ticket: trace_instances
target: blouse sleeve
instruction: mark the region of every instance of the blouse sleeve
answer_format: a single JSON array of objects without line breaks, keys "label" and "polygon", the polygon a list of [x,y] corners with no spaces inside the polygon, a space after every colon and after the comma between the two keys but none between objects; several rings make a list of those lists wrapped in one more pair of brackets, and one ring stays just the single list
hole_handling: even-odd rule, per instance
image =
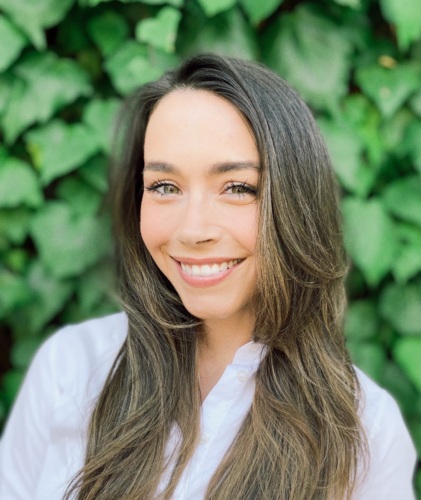
[{"label": "blouse sleeve", "polygon": [[3,436],[0,442],[0,499],[5,500],[28,500],[32,498],[36,489],[37,481],[40,475],[47,450],[50,432],[49,424],[53,418],[55,403],[58,396],[57,392],[56,375],[54,368],[54,353],[53,349],[54,337],[43,344],[33,359],[8,420]]},{"label": "blouse sleeve", "polygon": [[[377,498],[384,500],[416,500],[412,484],[414,470],[416,462],[416,452],[398,406],[392,397],[384,390],[377,388],[377,396],[367,395],[367,406],[372,406],[363,417],[369,448],[369,455],[365,472],[360,476],[360,483],[352,499],[357,500],[370,500]],[[370,397],[375,400],[370,402]]]}]

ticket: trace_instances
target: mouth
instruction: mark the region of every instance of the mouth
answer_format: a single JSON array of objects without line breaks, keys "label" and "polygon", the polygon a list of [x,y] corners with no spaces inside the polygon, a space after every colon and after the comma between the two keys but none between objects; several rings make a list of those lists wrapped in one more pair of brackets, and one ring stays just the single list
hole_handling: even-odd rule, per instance
[{"label": "mouth", "polygon": [[201,277],[206,278],[220,275],[231,269],[246,259],[238,258],[234,259],[216,262],[211,261],[203,264],[195,263],[188,263],[181,261],[183,260],[174,259],[180,265],[182,272],[189,276],[194,277]]}]

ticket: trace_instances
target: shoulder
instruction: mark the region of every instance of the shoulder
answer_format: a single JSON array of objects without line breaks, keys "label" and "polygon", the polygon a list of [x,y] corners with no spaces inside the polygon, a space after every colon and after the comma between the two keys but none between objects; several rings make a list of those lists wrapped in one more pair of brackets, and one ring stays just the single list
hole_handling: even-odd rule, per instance
[{"label": "shoulder", "polygon": [[404,500],[413,500],[412,477],[416,460],[416,451],[398,405],[391,395],[379,386],[360,370],[356,368],[356,372],[361,388],[360,416],[367,440],[368,450],[367,461],[361,474],[356,497],[360,500],[375,498],[381,498],[386,500],[400,498]]},{"label": "shoulder", "polygon": [[100,318],[91,319],[78,324],[70,325],[64,327],[51,336],[46,342],[47,345],[51,343],[51,348],[55,348],[66,349],[62,354],[73,355],[80,355],[84,358],[91,359],[120,349],[127,335],[128,322],[125,313],[121,312]]},{"label": "shoulder", "polygon": [[[68,482],[68,471],[78,470],[83,463],[84,439],[89,418],[94,404],[103,387],[107,376],[127,335],[127,317],[121,313],[63,328],[46,340],[34,356],[11,412],[0,445],[0,497],[14,499],[43,498],[59,498],[55,491],[61,491],[62,485]],[[36,495],[38,486],[49,493]]]},{"label": "shoulder", "polygon": [[396,402],[392,396],[364,373],[360,369],[356,368],[356,373],[361,389],[361,393],[360,416],[366,432],[368,439],[373,438],[381,431],[389,430],[391,433],[394,429],[405,428],[401,412]]},{"label": "shoulder", "polygon": [[83,392],[86,397],[88,391],[93,395],[100,390],[127,336],[128,322],[125,313],[118,313],[104,317],[90,320],[77,324],[64,327],[47,339],[40,349],[35,357],[34,363],[42,366],[54,376],[59,396],[64,393],[68,396]]}]

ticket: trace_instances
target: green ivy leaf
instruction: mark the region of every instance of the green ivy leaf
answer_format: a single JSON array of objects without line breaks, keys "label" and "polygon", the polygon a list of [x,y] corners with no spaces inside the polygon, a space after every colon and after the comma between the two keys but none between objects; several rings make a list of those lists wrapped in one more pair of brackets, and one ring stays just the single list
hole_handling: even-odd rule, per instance
[{"label": "green ivy leaf", "polygon": [[82,216],[85,214],[93,216],[98,212],[102,201],[102,197],[100,193],[91,187],[78,177],[73,176],[64,179],[60,182],[56,190],[56,194],[58,198],[66,202],[68,206],[72,208],[72,213],[81,215]]},{"label": "green ivy leaf", "polygon": [[209,52],[247,59],[256,59],[258,52],[258,46],[255,34],[238,9],[233,9],[223,13],[211,19],[206,18],[199,9],[195,10],[195,4],[189,4],[189,10],[187,15],[183,19],[183,36],[179,38],[178,45],[179,53],[184,57],[200,53]]},{"label": "green ivy leaf", "polygon": [[400,64],[395,67],[390,69],[375,65],[368,66],[357,69],[356,76],[356,80],[361,87],[365,94],[371,98],[385,117],[390,117],[396,112],[409,97],[415,91],[419,89],[421,74],[418,68],[409,64]]},{"label": "green ivy leaf", "polygon": [[398,366],[390,361],[388,361],[382,375],[381,384],[382,382],[382,387],[386,388],[398,401],[403,411],[407,414],[413,411],[414,407],[414,400],[417,396],[415,389],[408,378]]},{"label": "green ivy leaf", "polygon": [[74,61],[63,59],[58,59],[56,55],[49,53],[36,54],[32,53],[21,62],[13,71],[19,77],[14,83],[10,97],[10,101],[3,118],[6,141],[12,143],[20,133],[31,125],[38,122],[44,123],[51,118],[55,112],[81,96],[87,96],[91,94],[92,88],[84,71]]},{"label": "green ivy leaf", "polygon": [[28,339],[22,339],[18,342],[14,343],[11,350],[11,361],[13,366],[20,369],[26,369],[31,361],[36,351],[40,345],[40,339],[26,338]]},{"label": "green ivy leaf", "polygon": [[345,326],[345,334],[348,339],[353,340],[365,340],[373,337],[379,332],[379,320],[375,304],[369,300],[358,300],[360,301],[355,301],[350,304],[347,312]]},{"label": "green ivy leaf", "polygon": [[90,136],[95,143],[100,145],[103,152],[109,154],[111,151],[112,137],[118,112],[121,106],[121,101],[115,97],[107,100],[94,99],[89,102],[85,108],[83,118],[84,123],[91,129]]},{"label": "green ivy leaf", "polygon": [[283,2],[283,0],[268,0],[264,1],[246,0],[240,0],[240,4],[242,5],[250,20],[253,25],[257,25],[263,20],[270,16]]},{"label": "green ivy leaf", "polygon": [[81,9],[74,11],[61,22],[57,27],[55,31],[54,42],[52,48],[53,51],[63,57],[73,57],[77,54],[77,59],[80,64],[81,58],[85,51],[93,50],[95,47],[89,47],[91,44],[87,32],[80,27],[89,24],[90,16],[87,24],[87,18],[86,11]]},{"label": "green ivy leaf", "polygon": [[326,141],[330,156],[332,157],[333,166],[342,186],[351,192],[362,196],[366,196],[375,182],[376,172],[370,169],[363,164],[362,157],[363,145],[357,133],[345,122],[340,124],[331,120],[323,119],[319,119],[318,123]]},{"label": "green ivy leaf", "polygon": [[382,196],[385,207],[394,215],[405,220],[421,226],[421,176],[409,176],[402,179],[397,180],[388,185],[383,192]]},{"label": "green ivy leaf", "polygon": [[399,284],[405,284],[410,279],[416,276],[421,270],[421,229],[415,226],[405,224],[401,223],[398,227],[399,234],[402,242],[401,249],[393,267],[393,273]]},{"label": "green ivy leaf", "polygon": [[403,139],[400,148],[401,151],[408,154],[411,158],[415,165],[415,166],[421,175],[421,143],[420,139],[421,135],[421,120],[413,120],[407,128]]},{"label": "green ivy leaf", "polygon": [[0,391],[0,425],[3,427],[6,416],[6,406],[4,401],[3,400],[4,398],[3,393],[4,395],[4,390],[2,391]]},{"label": "green ivy leaf", "polygon": [[129,27],[125,18],[113,11],[106,11],[101,14],[89,20],[87,27],[89,34],[104,56],[108,56],[122,45],[129,35]]},{"label": "green ivy leaf", "polygon": [[0,38],[1,42],[0,47],[0,73],[10,66],[19,55],[26,44],[26,39],[18,29],[4,16],[0,14]]},{"label": "green ivy leaf", "polygon": [[78,301],[69,302],[61,315],[61,319],[64,324],[73,324],[82,322],[95,317],[101,317],[121,311],[121,307],[117,300],[111,300],[104,296],[101,296],[100,300],[89,308],[87,304],[83,304]]},{"label": "green ivy leaf", "polygon": [[383,291],[380,300],[380,313],[396,330],[405,335],[421,335],[421,284],[412,283],[404,286],[393,284],[386,287]]},{"label": "green ivy leaf", "polygon": [[420,368],[421,350],[421,338],[405,338],[397,340],[393,350],[394,356],[398,364],[404,372],[421,393],[421,372]]},{"label": "green ivy leaf", "polygon": [[36,105],[29,98],[24,81],[14,79],[13,84],[7,88],[5,85],[4,91],[9,93],[7,94],[8,100],[4,105],[2,112],[2,127],[4,134],[5,142],[10,144],[16,139],[20,132],[36,121]]},{"label": "green ivy leaf", "polygon": [[403,247],[393,267],[393,273],[397,282],[401,284],[406,282],[410,279],[414,277],[421,272],[421,245],[408,245]]},{"label": "green ivy leaf", "polygon": [[366,342],[350,341],[346,344],[350,353],[353,363],[375,380],[380,381],[382,378],[383,372],[386,366],[386,354],[382,346],[373,342]]},{"label": "green ivy leaf", "polygon": [[0,210],[0,247],[7,247],[6,241],[16,245],[22,244],[28,234],[31,215],[27,209],[21,207],[13,210]]},{"label": "green ivy leaf", "polygon": [[175,44],[177,33],[179,23],[181,19],[181,14],[179,10],[171,7],[165,7],[160,10],[155,18],[151,18],[145,19],[139,22],[136,27],[136,37],[139,41],[148,43],[169,53],[173,53],[175,50]]},{"label": "green ivy leaf", "polygon": [[421,229],[418,227],[411,224],[401,223],[398,226],[398,231],[400,239],[406,243],[421,247]]},{"label": "green ivy leaf", "polygon": [[[416,395],[412,400],[412,405],[406,414],[412,415],[412,418],[407,418],[408,425],[410,433],[416,448],[419,457],[421,454],[421,422],[419,417],[419,413],[413,403],[416,399]],[[417,492],[421,491],[421,471],[418,471],[415,477],[417,486]]]},{"label": "green ivy leaf", "polygon": [[[385,145],[382,139],[382,135],[379,130],[381,121],[380,115],[376,107],[362,94],[351,94],[344,99],[343,106],[343,116],[348,124],[358,136],[361,142],[364,146],[364,150],[367,154],[370,164],[376,166],[380,164],[384,155],[384,149]],[[342,128],[338,122],[337,126]]]},{"label": "green ivy leaf", "polygon": [[20,248],[12,248],[5,254],[4,259],[5,264],[11,271],[22,275],[28,266],[30,259],[28,252],[24,249]]},{"label": "green ivy leaf", "polygon": [[329,108],[334,107],[339,99],[345,95],[348,89],[348,84],[352,46],[342,30],[324,15],[305,5],[301,5],[292,13],[279,17],[268,32],[268,36],[265,42],[266,53],[265,60],[268,65],[277,71],[303,95],[313,106]]},{"label": "green ivy leaf", "polygon": [[335,0],[333,1],[339,5],[349,7],[356,10],[361,8],[361,0]]},{"label": "green ivy leaf", "polygon": [[39,260],[33,262],[26,277],[26,286],[31,291],[32,299],[24,308],[15,310],[11,317],[11,322],[15,333],[18,337],[25,338],[37,336],[49,321],[61,311],[73,292],[73,285],[69,280],[57,279],[49,274],[45,269]]},{"label": "green ivy leaf", "polygon": [[25,373],[25,371],[20,369],[12,369],[6,373],[3,377],[2,382],[4,389],[4,401],[7,409],[10,409],[15,398],[21,386]]},{"label": "green ivy leaf", "polygon": [[414,119],[413,115],[406,107],[402,107],[391,117],[384,121],[378,131],[382,139],[382,144],[381,146],[383,153],[390,153],[395,156],[402,156],[403,149],[402,144],[408,127]]},{"label": "green ivy leaf", "polygon": [[0,118],[4,113],[10,100],[13,84],[12,77],[11,79],[10,73],[6,75],[1,75],[0,78]]},{"label": "green ivy leaf", "polygon": [[4,268],[0,268],[0,318],[4,318],[14,309],[28,303],[31,298],[31,294],[23,277],[13,273]]},{"label": "green ivy leaf", "polygon": [[387,20],[396,26],[397,30],[397,36],[400,49],[404,50],[408,49],[411,43],[417,40],[421,37],[421,27],[420,4],[419,0],[380,0],[380,4],[383,14]]},{"label": "green ivy leaf", "polygon": [[[137,0],[135,1],[140,1],[145,4],[154,5],[167,4],[172,5],[176,7],[182,7],[184,2],[184,0]],[[123,2],[128,2],[132,0],[130,0],[123,0]]]},{"label": "green ivy leaf", "polygon": [[104,297],[112,298],[113,294],[115,294],[115,279],[110,266],[109,262],[103,262],[86,271],[79,280],[77,291],[76,291],[81,310],[85,311],[88,315],[101,301],[104,301]]},{"label": "green ivy leaf", "polygon": [[[184,0],[119,0],[119,2],[124,3],[134,3],[136,2],[144,4],[155,5],[167,4],[172,5],[176,7],[180,7],[184,4]],[[103,3],[113,1],[111,0],[79,0],[79,4],[82,6],[88,6],[93,7]]]},{"label": "green ivy leaf", "polygon": [[38,179],[33,170],[24,162],[15,158],[9,158],[0,163],[0,206],[3,208],[13,208],[24,204],[30,207],[36,207],[40,205],[43,199],[39,184]]},{"label": "green ivy leaf", "polygon": [[108,160],[102,156],[99,155],[92,158],[86,163],[78,169],[78,173],[86,182],[88,184],[95,189],[104,194],[107,192],[108,188],[107,172],[108,166]]},{"label": "green ivy leaf", "polygon": [[421,117],[421,90],[419,90],[419,91],[415,93],[411,99],[409,104],[413,112],[420,117]]},{"label": "green ivy leaf", "polygon": [[378,199],[373,199],[366,201],[348,197],[343,202],[342,207],[344,219],[344,232],[346,248],[354,262],[361,270],[370,286],[376,286],[380,281],[391,269],[398,250],[398,241],[394,226],[391,220]]},{"label": "green ivy leaf", "polygon": [[111,57],[106,60],[105,67],[110,76],[114,86],[118,92],[124,95],[130,93],[141,85],[158,78],[163,73],[163,69],[150,63],[148,56],[147,48],[138,43],[130,40],[123,45],[120,49],[113,53]]},{"label": "green ivy leaf", "polygon": [[53,26],[63,19],[75,0],[37,0],[37,2],[25,0],[0,0],[0,7],[15,23],[25,33],[26,33],[34,45],[38,50],[42,50],[46,48],[45,36],[43,30]]},{"label": "green ivy leaf", "polygon": [[237,0],[198,0],[198,2],[204,11],[207,17],[211,17],[215,15],[225,11],[231,8],[236,4]]},{"label": "green ivy leaf", "polygon": [[109,253],[110,246],[108,226],[105,220],[95,218],[88,214],[74,214],[69,205],[63,202],[49,202],[34,217],[31,228],[31,232],[40,255],[41,261],[46,270],[55,278],[60,278],[78,275],[97,262],[100,258]]},{"label": "green ivy leaf", "polygon": [[75,169],[84,163],[99,150],[99,146],[92,138],[90,129],[86,125],[80,124],[68,125],[63,122],[58,120],[54,120],[44,127],[28,132],[25,137],[26,145],[35,166],[40,170],[41,180],[45,186],[54,179],[67,173]]}]

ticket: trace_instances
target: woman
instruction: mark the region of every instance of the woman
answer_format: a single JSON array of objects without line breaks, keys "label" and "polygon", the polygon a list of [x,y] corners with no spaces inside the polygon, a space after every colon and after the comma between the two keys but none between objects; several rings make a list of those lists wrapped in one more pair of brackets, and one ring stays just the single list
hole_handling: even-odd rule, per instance
[{"label": "woman", "polygon": [[127,106],[126,135],[113,184],[115,191],[115,223],[121,292],[125,313],[66,328],[48,340],[36,356],[8,423],[1,450],[2,499],[137,499],[160,498],[193,499],[412,499],[411,476],[415,458],[413,447],[394,400],[359,371],[352,367],[344,346],[342,319],[345,302],[343,282],[346,270],[338,210],[337,191],[327,152],[310,112],[293,90],[272,72],[253,63],[210,55],[196,56],[157,81],[143,87]]}]

